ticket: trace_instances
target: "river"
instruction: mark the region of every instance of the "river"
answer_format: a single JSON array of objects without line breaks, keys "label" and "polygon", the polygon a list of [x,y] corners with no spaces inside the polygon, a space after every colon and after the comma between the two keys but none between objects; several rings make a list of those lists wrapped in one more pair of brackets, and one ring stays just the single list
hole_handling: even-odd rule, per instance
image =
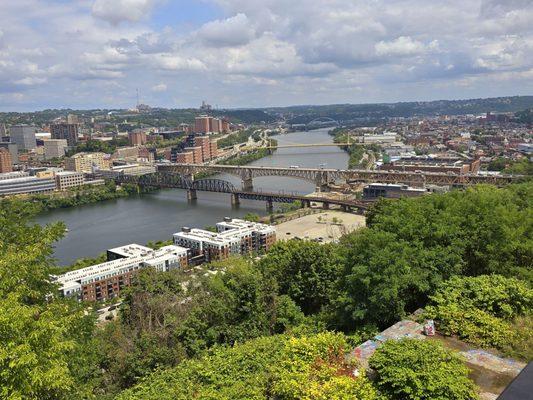
[{"label": "river", "polygon": [[[94,257],[110,248],[130,243],[144,244],[151,240],[167,240],[184,226],[203,228],[208,225],[213,225],[225,216],[241,217],[250,212],[266,215],[265,203],[260,201],[242,200],[238,207],[231,207],[230,195],[220,193],[198,192],[198,200],[188,203],[185,190],[175,189],[168,189],[138,196],[106,201],[84,206],[53,210],[39,215],[36,219],[38,223],[43,224],[62,220],[69,229],[64,238],[55,244],[54,255],[60,265],[67,265],[81,257]],[[315,148],[291,148],[279,149],[271,155],[249,164],[257,166],[282,166],[319,167],[322,163],[325,168],[347,168],[348,154],[336,147],[317,147]],[[311,193],[314,189],[314,184],[303,180],[280,177],[254,178],[254,190]],[[279,145],[302,143],[332,143],[332,138],[328,133],[328,128],[304,132],[296,132],[275,137]],[[236,185],[240,185],[239,178],[222,174],[216,177],[230,181]]]}]

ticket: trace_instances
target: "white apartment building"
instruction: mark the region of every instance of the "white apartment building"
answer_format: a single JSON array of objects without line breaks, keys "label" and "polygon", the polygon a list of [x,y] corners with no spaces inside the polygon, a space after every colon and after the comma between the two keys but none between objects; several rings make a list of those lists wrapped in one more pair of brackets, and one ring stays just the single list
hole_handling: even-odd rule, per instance
[{"label": "white apartment building", "polygon": [[152,267],[159,271],[167,271],[173,269],[186,267],[187,263],[187,249],[173,245],[163,247],[157,250],[135,244],[107,250],[108,261],[103,263],[68,272],[59,276],[53,277],[60,286],[60,292],[65,296],[75,296],[82,300],[95,301],[111,298],[119,295],[121,290],[130,285],[134,274],[141,268]]},{"label": "white apartment building", "polygon": [[224,221],[216,224],[217,232],[212,232],[200,229],[183,228],[181,232],[175,233],[173,237],[175,244],[189,248],[193,256],[203,255],[206,261],[210,261],[214,259],[221,259],[229,257],[230,255],[243,254],[255,251],[268,250],[276,239],[276,230],[271,226],[237,219],[225,218]]}]

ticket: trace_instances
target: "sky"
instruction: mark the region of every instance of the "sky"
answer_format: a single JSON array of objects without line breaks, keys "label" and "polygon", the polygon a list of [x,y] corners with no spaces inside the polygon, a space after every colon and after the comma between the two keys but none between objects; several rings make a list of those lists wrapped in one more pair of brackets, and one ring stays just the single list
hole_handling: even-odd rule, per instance
[{"label": "sky", "polygon": [[137,88],[142,103],[169,108],[198,107],[202,100],[221,108],[282,106],[305,104],[363,103],[475,98],[533,94],[533,0],[0,0],[0,111],[27,111],[51,108],[130,108],[135,106]]}]

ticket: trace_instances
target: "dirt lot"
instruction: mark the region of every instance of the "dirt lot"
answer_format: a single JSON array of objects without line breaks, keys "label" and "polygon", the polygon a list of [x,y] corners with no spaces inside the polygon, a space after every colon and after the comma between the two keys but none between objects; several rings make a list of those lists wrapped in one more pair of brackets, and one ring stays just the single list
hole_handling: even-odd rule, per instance
[{"label": "dirt lot", "polygon": [[359,228],[365,226],[365,217],[360,215],[333,210],[326,210],[323,212],[302,217],[276,225],[277,235],[278,240],[283,240],[298,237],[302,239],[306,238],[310,239],[323,238],[324,242],[334,241],[344,234]]}]

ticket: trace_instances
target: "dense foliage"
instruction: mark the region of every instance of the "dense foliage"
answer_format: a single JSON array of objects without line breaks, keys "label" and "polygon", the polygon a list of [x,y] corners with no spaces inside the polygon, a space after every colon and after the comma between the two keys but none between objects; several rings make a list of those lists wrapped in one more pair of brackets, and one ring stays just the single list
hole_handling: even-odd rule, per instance
[{"label": "dense foliage", "polygon": [[92,140],[90,139],[83,143],[78,144],[74,149],[68,152],[67,156],[71,156],[74,154],[82,152],[101,152],[105,153],[110,154],[114,153],[118,147],[128,146],[128,138],[114,138],[110,141]]},{"label": "dense foliage", "polygon": [[[340,356],[347,347],[342,336],[323,333],[327,328],[352,335],[351,347],[369,338],[368,326],[386,327],[430,301],[429,311],[445,333],[455,334],[479,344],[495,346],[514,356],[531,359],[532,328],[531,307],[532,214],[533,184],[528,183],[500,188],[481,186],[462,191],[394,201],[381,201],[368,213],[368,227],[345,236],[336,244],[321,245],[313,242],[293,240],[276,244],[262,259],[240,257],[182,271],[158,273],[150,269],[141,270],[133,284],[124,294],[118,317],[97,327],[93,309],[52,295],[56,291],[48,276],[54,270],[50,259],[52,243],[60,238],[65,228],[60,224],[43,227],[32,225],[30,218],[38,209],[37,204],[5,199],[0,205],[0,398],[54,399],[95,397],[109,400],[123,390],[137,386],[123,394],[123,399],[148,398],[196,398],[371,399],[383,395],[395,398],[440,398],[439,385],[447,387],[456,399],[473,398],[470,383],[464,380],[462,363],[441,348],[426,348],[429,344],[389,343],[372,359],[380,378],[373,384],[350,375],[353,367]],[[445,378],[447,371],[453,367],[454,382]],[[499,340],[508,331],[513,341]],[[166,243],[150,243],[155,248]],[[400,368],[401,374],[390,372]]]},{"label": "dense foliage", "polygon": [[504,189],[485,186],[474,187],[463,192],[456,191],[443,195],[433,195],[415,199],[389,200],[380,201],[367,217],[368,228],[349,234],[342,239],[340,249],[344,259],[344,268],[338,283],[338,294],[332,308],[336,326],[349,331],[362,322],[374,322],[380,326],[385,327],[426,304],[428,298],[442,282],[457,274],[471,276],[496,273],[506,276],[513,276],[532,281],[533,239],[533,221],[532,214],[533,184],[512,185]]},{"label": "dense foliage", "polygon": [[513,278],[508,278],[498,275],[483,275],[476,277],[453,277],[441,285],[434,295],[430,296],[431,304],[426,310],[428,317],[437,319],[439,331],[445,334],[454,334],[467,341],[482,346],[491,346],[502,348],[515,342],[517,338],[512,322],[516,317],[533,316],[533,290],[526,283]]},{"label": "dense foliage", "polygon": [[369,366],[377,372],[376,382],[379,389],[388,399],[395,400],[472,400],[478,397],[473,383],[468,377],[468,370],[460,358],[450,350],[446,349],[437,342],[430,340],[408,339],[397,340],[390,340],[384,343],[374,354],[369,361]]},{"label": "dense foliage", "polygon": [[94,322],[90,316],[85,316],[76,305],[61,301],[55,301],[48,296],[56,291],[49,280],[51,244],[62,236],[65,226],[60,223],[44,227],[30,224],[29,219],[36,211],[35,206],[15,201],[3,200],[0,209],[0,398],[19,399],[60,399],[76,393],[80,396],[87,391],[86,379],[91,367],[78,367],[77,364],[86,354],[84,347],[88,339],[86,334],[92,330]]},{"label": "dense foliage", "polygon": [[334,286],[341,269],[341,263],[335,246],[328,244],[323,245],[309,241],[282,241],[275,244],[268,253],[259,263],[259,267],[265,275],[273,277],[278,283],[280,293],[290,296],[306,314],[316,314],[327,304],[332,297]]},{"label": "dense foliage", "polygon": [[38,205],[43,210],[48,210],[60,208],[66,208],[90,204],[102,201],[109,200],[136,195],[148,190],[137,185],[133,184],[124,184],[119,187],[111,180],[107,180],[105,185],[97,186],[84,186],[75,188],[62,192],[47,194],[35,194],[27,197],[27,201]]},{"label": "dense foliage", "polygon": [[224,400],[243,399],[266,400],[272,398],[290,400],[295,399],[332,400],[336,399],[371,400],[377,398],[376,391],[365,377],[354,377],[351,373],[353,369],[346,362],[344,356],[347,346],[342,336],[329,333],[323,333],[314,336],[302,337],[277,336],[252,340],[231,348],[217,347],[199,359],[185,362],[176,368],[154,374],[151,378],[119,396],[120,400],[149,399],[211,399]]}]

